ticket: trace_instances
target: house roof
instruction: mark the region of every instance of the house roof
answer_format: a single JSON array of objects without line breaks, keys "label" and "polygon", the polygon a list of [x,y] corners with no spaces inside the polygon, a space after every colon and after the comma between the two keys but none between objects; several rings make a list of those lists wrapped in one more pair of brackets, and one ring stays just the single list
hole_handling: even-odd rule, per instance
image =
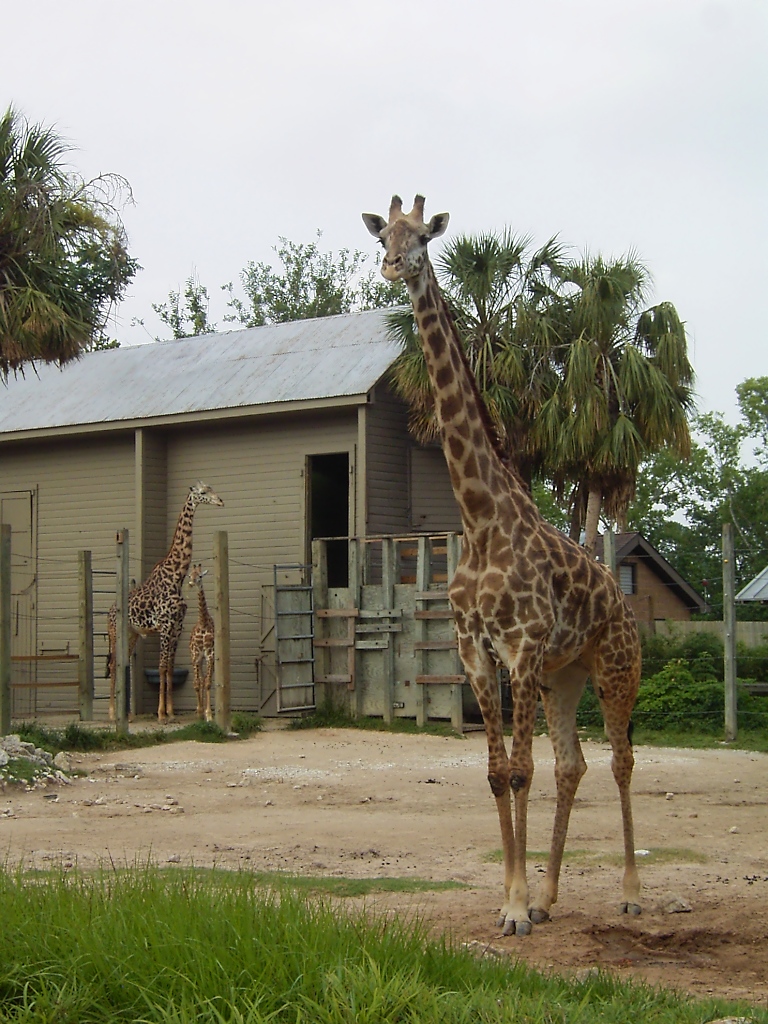
[{"label": "house roof", "polygon": [[242,410],[285,403],[338,399],[362,400],[380,379],[398,354],[398,344],[387,335],[385,310],[376,310],[89,353],[63,367],[39,364],[0,387],[0,440],[91,425],[114,425],[157,418],[184,417],[216,410]]},{"label": "house roof", "polygon": [[[616,561],[617,565],[630,556],[643,558],[665,585],[669,586],[692,612],[703,613],[709,610],[705,599],[675,570],[649,541],[640,532],[629,532],[615,535]],[[597,537],[596,554],[598,560],[603,561],[603,535]]]},{"label": "house roof", "polygon": [[735,600],[738,602],[755,602],[768,601],[768,566],[759,573],[743,588],[736,595]]}]

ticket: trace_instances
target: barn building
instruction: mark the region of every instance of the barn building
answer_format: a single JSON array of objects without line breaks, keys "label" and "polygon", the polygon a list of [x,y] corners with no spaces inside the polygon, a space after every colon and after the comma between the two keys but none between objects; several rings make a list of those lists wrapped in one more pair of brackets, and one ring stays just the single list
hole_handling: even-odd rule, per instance
[{"label": "barn building", "polygon": [[[225,501],[225,508],[199,507],[194,520],[194,560],[209,563],[215,530],[229,532],[232,708],[270,713],[270,653],[273,649],[275,567],[308,563],[312,538],[451,531],[461,526],[440,447],[417,446],[407,431],[407,410],[386,380],[398,347],[387,335],[385,312],[372,311],[90,353],[65,367],[41,366],[7,382],[0,407],[0,519],[12,525],[13,656],[16,686],[14,715],[73,705],[73,691],[39,684],[61,680],[67,663],[53,659],[76,656],[78,632],[78,552],[90,550],[95,574],[96,716],[105,714],[107,687],[104,670],[106,611],[114,599],[115,539],[118,529],[129,528],[131,577],[140,581],[166,553],[190,484],[201,478]],[[157,641],[150,638],[138,648],[139,709],[151,710],[155,699],[142,669],[157,664]],[[176,666],[189,667],[188,633],[195,620],[195,598],[192,592]],[[329,549],[329,585],[345,584],[346,558],[335,559]],[[191,680],[175,696],[177,710],[194,709]]]}]

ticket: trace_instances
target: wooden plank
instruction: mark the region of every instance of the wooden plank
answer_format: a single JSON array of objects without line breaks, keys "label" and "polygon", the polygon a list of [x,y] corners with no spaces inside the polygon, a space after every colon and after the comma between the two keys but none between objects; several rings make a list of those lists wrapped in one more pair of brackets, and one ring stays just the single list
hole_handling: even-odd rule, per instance
[{"label": "wooden plank", "polygon": [[403,628],[402,623],[377,623],[367,625],[363,623],[356,626],[356,634],[384,633],[393,633],[402,632]]},{"label": "wooden plank", "polygon": [[417,609],[414,614],[415,620],[450,620],[454,619],[454,613],[452,609],[421,610]]},{"label": "wooden plank", "polygon": [[354,638],[344,637],[342,638],[315,638],[314,643],[314,647],[320,648],[341,647],[348,647],[354,644]]},{"label": "wooden plank", "polygon": [[315,613],[319,618],[351,618],[359,616],[359,609],[355,608],[350,609],[317,609]]},{"label": "wooden plank", "polygon": [[79,655],[59,655],[49,654],[47,655],[18,655],[10,657],[12,662],[26,662],[59,661],[64,662],[75,661],[79,661]]},{"label": "wooden plank", "polygon": [[454,650],[458,649],[457,641],[455,640],[437,640],[415,641],[413,646],[415,650],[435,651],[444,650]]},{"label": "wooden plank", "polygon": [[11,683],[12,689],[50,689],[62,687],[79,687],[79,680],[75,681],[55,682],[49,682],[43,683],[39,682],[19,683]]},{"label": "wooden plank", "polygon": [[358,614],[360,619],[374,619],[397,618],[401,618],[402,614],[401,610],[396,610],[359,610]]},{"label": "wooden plank", "polygon": [[414,596],[416,601],[448,600],[448,590],[432,591],[427,591],[422,591],[416,592]]},{"label": "wooden plank", "polygon": [[465,675],[455,675],[447,674],[445,675],[419,675],[415,676],[415,683],[424,685],[447,684],[453,684],[462,683],[466,681]]},{"label": "wooden plank", "polygon": [[321,683],[328,683],[332,684],[337,683],[343,683],[350,684],[352,680],[350,675],[336,674],[329,674],[321,676],[317,676],[315,681]]},{"label": "wooden plank", "polygon": [[214,582],[214,605],[213,609],[214,629],[214,678],[215,706],[214,710],[215,722],[224,733],[231,732],[231,646],[229,567],[228,531],[215,531],[213,547]]},{"label": "wooden plank", "polygon": [[367,640],[357,640],[354,646],[358,650],[387,650],[389,646],[389,641],[385,639],[371,639]]}]

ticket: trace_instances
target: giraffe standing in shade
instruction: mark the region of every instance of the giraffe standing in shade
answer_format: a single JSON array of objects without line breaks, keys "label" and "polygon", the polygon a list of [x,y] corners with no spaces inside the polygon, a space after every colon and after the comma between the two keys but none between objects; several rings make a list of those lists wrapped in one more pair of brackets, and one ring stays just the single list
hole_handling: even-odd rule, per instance
[{"label": "giraffe standing in shade", "polygon": [[214,642],[215,632],[213,619],[209,612],[203,586],[203,578],[207,573],[200,564],[194,564],[187,584],[198,589],[198,618],[191,632],[189,642],[190,655],[194,673],[194,684],[197,701],[196,713],[199,719],[212,720],[211,703],[211,685],[214,666]]},{"label": "giraffe standing in shade", "polygon": [[[208,504],[222,507],[224,503],[207,484],[200,481],[191,486],[178,519],[169,552],[152,570],[144,583],[130,591],[128,605],[129,629],[129,658],[133,652],[139,637],[156,633],[160,636],[158,721],[164,722],[173,715],[172,686],[175,656],[187,606],[182,597],[182,586],[191,562],[193,517],[198,504]],[[116,606],[112,605],[108,619],[110,690],[109,719],[115,719],[116,649]]]},{"label": "giraffe standing in shade", "polygon": [[[462,554],[448,592],[454,612],[460,656],[483,715],[489,751],[488,777],[499,815],[505,867],[505,900],[498,923],[505,934],[528,935],[534,923],[546,921],[558,894],[558,882],[570,813],[578,785],[586,769],[576,729],[576,709],[588,676],[599,699],[613,753],[612,770],[619,789],[623,823],[625,860],[622,912],[639,915],[639,879],[635,864],[630,784],[634,760],[629,736],[630,718],[640,681],[640,646],[635,619],[611,572],[542,518],[520,477],[506,464],[489,417],[427,255],[428,241],[445,233],[449,215],[440,213],[424,224],[424,197],[417,196],[411,213],[404,215],[400,198],[394,196],[387,219],[364,213],[365,226],[383,243],[382,275],[389,281],[405,280],[412,302],[434,396],[444,453],[463,523]],[[537,700],[540,693],[555,754],[557,799],[549,862],[539,893],[530,903],[526,875],[527,807],[533,772],[532,742]],[[510,755],[505,748],[497,676],[499,663],[509,669],[513,695],[513,741]],[[510,788],[514,793],[514,824]]]}]

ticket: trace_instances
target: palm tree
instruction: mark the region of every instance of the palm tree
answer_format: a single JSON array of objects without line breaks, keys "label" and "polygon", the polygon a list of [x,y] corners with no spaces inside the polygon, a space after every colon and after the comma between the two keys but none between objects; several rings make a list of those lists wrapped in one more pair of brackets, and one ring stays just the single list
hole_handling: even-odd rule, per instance
[{"label": "palm tree", "polygon": [[650,275],[638,258],[631,254],[606,262],[598,255],[573,263],[562,276],[574,287],[561,296],[559,332],[563,340],[558,359],[558,383],[541,406],[536,429],[539,444],[550,454],[549,474],[561,496],[570,487],[573,536],[585,528],[585,547],[594,550],[600,513],[621,524],[633,494],[640,463],[648,456],[666,446],[685,459],[691,451],[688,418],[693,402],[693,370],[688,360],[685,330],[673,305],[667,302],[643,309]]},{"label": "palm tree", "polygon": [[[449,242],[435,260],[434,267],[501,445],[529,486],[546,460],[532,428],[541,403],[553,388],[551,354],[560,339],[556,332],[558,276],[563,265],[563,250],[554,238],[531,254],[529,240],[506,232],[459,237]],[[395,389],[409,403],[411,431],[421,443],[436,439],[438,432],[432,391],[412,312],[409,308],[390,314],[390,329],[404,347],[391,372]]]},{"label": "palm tree", "polygon": [[114,197],[128,184],[116,175],[105,175],[86,183],[67,171],[63,159],[68,147],[51,128],[30,124],[10,107],[0,118],[0,376],[5,377],[31,360],[66,362],[99,341],[112,304],[120,299],[139,266],[128,254],[124,230],[114,207]]}]

